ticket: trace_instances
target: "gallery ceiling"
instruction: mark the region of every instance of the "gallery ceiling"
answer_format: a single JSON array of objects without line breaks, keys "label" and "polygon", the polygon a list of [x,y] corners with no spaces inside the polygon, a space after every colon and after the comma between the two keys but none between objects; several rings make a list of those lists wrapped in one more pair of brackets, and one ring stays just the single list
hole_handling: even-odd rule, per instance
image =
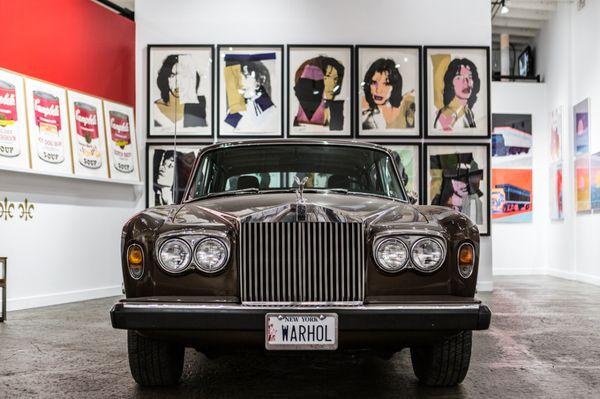
[{"label": "gallery ceiling", "polygon": [[520,49],[532,43],[545,22],[550,19],[556,8],[559,3],[572,3],[574,0],[505,0],[504,2],[500,0],[491,0],[492,14],[492,43],[494,48],[499,48],[500,34],[504,33],[508,33],[510,37],[510,42],[516,49]]}]

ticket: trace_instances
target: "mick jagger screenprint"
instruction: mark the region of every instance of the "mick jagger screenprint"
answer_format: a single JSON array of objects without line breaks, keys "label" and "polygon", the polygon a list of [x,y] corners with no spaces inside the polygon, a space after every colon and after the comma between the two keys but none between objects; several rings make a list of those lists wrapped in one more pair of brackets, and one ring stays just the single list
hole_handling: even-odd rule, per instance
[{"label": "mick jagger screenprint", "polygon": [[283,90],[283,78],[282,74],[283,62],[283,45],[258,46],[250,45],[219,45],[217,49],[218,57],[218,137],[245,137],[249,136],[272,137],[283,137],[283,110],[282,106]]},{"label": "mick jagger screenprint", "polygon": [[489,155],[489,144],[472,144],[462,143],[460,144],[425,144],[426,180],[425,184],[426,194],[426,204],[431,205],[445,206],[465,214],[478,226],[480,234],[489,236],[490,230],[489,186],[490,182]]},{"label": "mick jagger screenprint", "polygon": [[420,137],[421,122],[420,117],[420,70],[421,48],[417,46],[410,47],[392,46],[356,46],[356,52],[357,84],[355,85],[358,108],[357,129],[359,137]]},{"label": "mick jagger screenprint", "polygon": [[348,137],[352,135],[352,78],[353,74],[352,65],[352,46],[319,46],[289,45],[288,50],[288,136],[343,136]]},{"label": "mick jagger screenprint", "polygon": [[489,47],[425,47],[426,101],[427,137],[459,138],[490,137],[490,106],[489,89],[490,85],[489,64]]},{"label": "mick jagger screenprint", "polygon": [[148,45],[148,138],[179,136],[200,137],[208,137],[212,135],[212,118],[213,54],[214,50],[212,46],[202,45]]}]

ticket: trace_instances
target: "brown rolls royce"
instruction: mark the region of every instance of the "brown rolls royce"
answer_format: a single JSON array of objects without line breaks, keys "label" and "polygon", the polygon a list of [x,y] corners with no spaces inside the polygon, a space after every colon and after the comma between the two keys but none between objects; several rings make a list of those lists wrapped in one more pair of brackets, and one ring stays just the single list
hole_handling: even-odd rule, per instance
[{"label": "brown rolls royce", "polygon": [[180,204],[147,209],[128,220],[122,231],[122,266],[126,298],[115,304],[110,313],[113,327],[128,330],[129,363],[133,377],[140,385],[167,385],[177,383],[182,373],[185,346],[210,354],[255,348],[268,351],[369,350],[388,355],[410,347],[414,373],[424,385],[445,386],[459,384],[468,372],[473,330],[488,329],[492,312],[475,297],[479,253],[479,232],[467,217],[448,208],[416,205],[414,196],[406,192],[401,179],[400,162],[393,152],[377,145],[353,141],[284,140],[241,141],[212,145],[200,151]]}]

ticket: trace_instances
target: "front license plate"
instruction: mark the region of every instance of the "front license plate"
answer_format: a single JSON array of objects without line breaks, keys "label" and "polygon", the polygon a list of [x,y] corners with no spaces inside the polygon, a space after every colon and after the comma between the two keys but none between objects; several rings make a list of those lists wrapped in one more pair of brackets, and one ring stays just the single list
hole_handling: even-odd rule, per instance
[{"label": "front license plate", "polygon": [[267,313],[265,319],[265,346],[267,350],[333,350],[337,349],[338,343],[338,315],[333,313]]}]

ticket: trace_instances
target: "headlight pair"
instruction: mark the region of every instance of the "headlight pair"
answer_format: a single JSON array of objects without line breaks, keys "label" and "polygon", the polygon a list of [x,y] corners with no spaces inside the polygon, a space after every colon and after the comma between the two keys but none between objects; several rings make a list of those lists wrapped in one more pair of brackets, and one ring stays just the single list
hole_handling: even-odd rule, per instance
[{"label": "headlight pair", "polygon": [[182,239],[178,238],[169,239],[160,245],[157,255],[158,260],[161,267],[168,272],[173,273],[180,273],[188,269],[193,263],[197,268],[203,272],[211,274],[219,272],[226,266],[229,255],[229,249],[225,242],[220,239],[212,237],[207,237],[198,241],[195,245],[193,251],[190,245]]},{"label": "headlight pair", "polygon": [[383,239],[376,243],[374,251],[374,257],[378,266],[383,270],[390,273],[395,273],[405,269],[411,260],[415,268],[423,272],[429,273],[435,271],[442,265],[445,258],[445,246],[441,240],[430,237],[425,237],[417,239],[411,246],[410,250],[405,242],[401,239],[392,237]]}]

